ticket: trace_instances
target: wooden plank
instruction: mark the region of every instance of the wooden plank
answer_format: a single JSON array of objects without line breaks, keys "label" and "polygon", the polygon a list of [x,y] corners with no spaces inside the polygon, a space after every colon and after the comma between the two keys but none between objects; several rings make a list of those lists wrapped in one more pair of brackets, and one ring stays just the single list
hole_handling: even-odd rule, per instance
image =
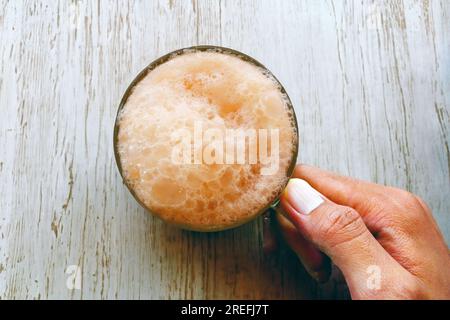
[{"label": "wooden plank", "polygon": [[[450,3],[444,0],[416,1],[196,1],[1,1],[0,12],[0,111],[0,298],[288,298],[333,297],[342,291],[338,280],[319,288],[309,279],[292,254],[285,250],[267,258],[262,252],[262,219],[234,230],[215,234],[199,234],[174,229],[149,216],[135,202],[121,183],[112,153],[112,128],[119,99],[134,76],[153,59],[172,50],[196,44],[215,44],[235,48],[253,56],[269,67],[285,86],[296,107],[301,136],[301,161],[365,179],[406,188],[418,194],[428,202],[448,242],[450,238],[449,161],[450,41]],[[69,290],[66,286],[68,275],[64,272],[71,264],[81,267],[81,289]]]}]

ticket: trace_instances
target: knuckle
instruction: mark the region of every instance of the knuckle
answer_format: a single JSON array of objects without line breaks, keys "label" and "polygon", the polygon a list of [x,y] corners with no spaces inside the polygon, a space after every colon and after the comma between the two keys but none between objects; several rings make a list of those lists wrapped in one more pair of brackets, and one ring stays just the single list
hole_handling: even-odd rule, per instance
[{"label": "knuckle", "polygon": [[318,233],[323,241],[332,242],[336,244],[349,241],[357,237],[364,232],[364,225],[358,213],[354,209],[346,207],[337,207],[335,208],[330,208],[323,216],[322,220],[319,225],[319,231]]},{"label": "knuckle", "polygon": [[416,200],[421,207],[421,209],[423,209],[425,211],[429,210],[429,208],[426,202],[420,197],[416,195],[415,196]]},{"label": "knuckle", "polygon": [[417,207],[417,205],[421,205],[417,196],[405,190],[400,189],[396,189],[395,196],[401,204],[402,206],[410,208],[413,207]]},{"label": "knuckle", "polygon": [[402,189],[391,187],[385,187],[385,191],[378,193],[375,200],[373,203],[372,211],[376,211],[378,209],[387,213],[394,213],[404,218],[405,213],[414,211],[415,212],[421,214],[425,213],[427,208],[426,203],[418,196],[412,193]]},{"label": "knuckle", "polygon": [[425,211],[421,203],[421,199],[415,195],[407,191],[399,189],[394,189],[391,194],[391,198],[394,202],[394,206],[389,209],[391,213],[389,217],[390,224],[397,229],[403,230],[408,233],[413,232],[423,223],[426,216]]},{"label": "knuckle", "polygon": [[420,225],[419,219],[409,216],[397,219],[393,224],[393,229],[396,233],[392,236],[397,242],[402,243],[406,246],[406,244],[414,241],[415,240],[411,237],[415,234],[417,234],[418,228]]},{"label": "knuckle", "polygon": [[328,221],[330,221],[330,230],[333,231],[339,231],[345,229],[354,225],[359,219],[359,215],[354,209],[346,207],[345,207],[341,209],[343,210],[335,210],[330,212],[328,216]]},{"label": "knuckle", "polygon": [[420,203],[420,204],[425,203],[423,199],[419,196],[414,194],[413,196],[414,196],[416,201]]}]

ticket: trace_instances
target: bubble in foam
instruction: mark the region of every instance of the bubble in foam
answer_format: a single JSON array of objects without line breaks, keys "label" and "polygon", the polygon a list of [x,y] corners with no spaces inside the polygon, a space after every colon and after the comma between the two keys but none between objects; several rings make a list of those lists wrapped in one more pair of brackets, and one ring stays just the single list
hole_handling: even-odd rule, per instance
[{"label": "bubble in foam", "polygon": [[[136,84],[118,116],[117,152],[125,181],[135,195],[149,210],[167,221],[189,229],[206,231],[223,229],[234,226],[249,220],[270,204],[281,191],[288,179],[287,175],[295,156],[298,141],[294,115],[289,105],[287,96],[283,93],[279,84],[267,71],[232,54],[214,51],[187,51],[172,57],[152,70]],[[171,162],[171,152],[174,145],[171,135],[175,130],[184,129],[192,131],[196,122],[201,122],[204,128],[215,128],[224,132],[228,129],[250,128],[255,129],[279,129],[279,167],[272,175],[261,175],[261,163],[230,164],[180,164]]]}]

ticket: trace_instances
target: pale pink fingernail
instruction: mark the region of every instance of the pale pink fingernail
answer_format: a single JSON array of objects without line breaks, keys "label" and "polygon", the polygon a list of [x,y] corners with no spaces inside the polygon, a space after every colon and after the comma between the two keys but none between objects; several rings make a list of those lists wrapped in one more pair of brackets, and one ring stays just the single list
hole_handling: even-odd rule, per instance
[{"label": "pale pink fingernail", "polygon": [[288,203],[298,212],[306,215],[310,214],[310,213],[324,202],[324,200],[320,193],[313,188],[304,180],[295,178],[290,180],[284,192],[284,196]]}]

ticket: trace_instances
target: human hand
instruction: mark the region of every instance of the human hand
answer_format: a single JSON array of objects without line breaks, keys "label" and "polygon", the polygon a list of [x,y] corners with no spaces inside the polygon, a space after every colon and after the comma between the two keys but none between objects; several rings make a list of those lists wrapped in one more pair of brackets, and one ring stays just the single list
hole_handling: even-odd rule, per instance
[{"label": "human hand", "polygon": [[[450,299],[450,257],[448,248],[428,207],[420,198],[403,190],[340,176],[314,167],[298,165],[280,200],[280,204],[284,212],[277,214],[278,225],[285,241],[297,254],[309,273],[319,280],[325,280],[329,274],[327,267],[328,257],[342,271],[353,299]],[[379,272],[379,283],[368,283],[371,272]]]}]

